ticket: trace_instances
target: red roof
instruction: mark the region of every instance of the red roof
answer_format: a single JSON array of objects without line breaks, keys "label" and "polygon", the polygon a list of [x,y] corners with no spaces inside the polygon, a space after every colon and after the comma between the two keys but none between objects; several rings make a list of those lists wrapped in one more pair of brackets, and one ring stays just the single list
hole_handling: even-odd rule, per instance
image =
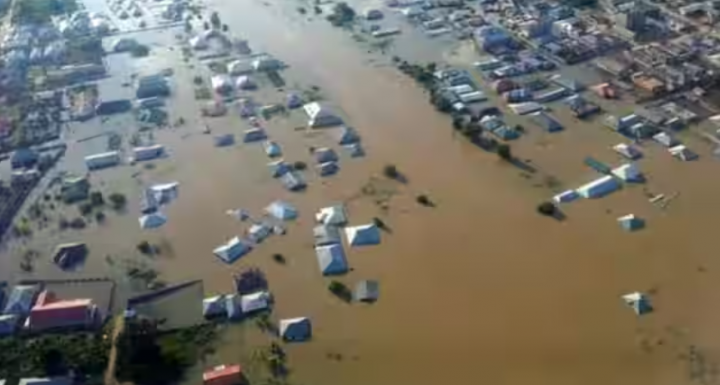
[{"label": "red roof", "polygon": [[231,365],[229,366],[221,365],[203,374],[204,385],[230,385],[240,383],[242,379],[242,370],[240,365]]},{"label": "red roof", "polygon": [[46,290],[40,293],[27,321],[28,326],[33,329],[41,329],[64,326],[77,326],[88,325],[93,321],[96,308],[91,299],[58,300],[52,292]]}]

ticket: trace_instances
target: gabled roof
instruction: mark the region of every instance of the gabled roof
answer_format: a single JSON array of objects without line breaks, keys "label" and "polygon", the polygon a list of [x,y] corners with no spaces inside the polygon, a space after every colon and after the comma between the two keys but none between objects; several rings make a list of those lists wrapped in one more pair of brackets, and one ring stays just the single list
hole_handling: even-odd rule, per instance
[{"label": "gabled roof", "polygon": [[243,314],[253,313],[252,312],[268,309],[269,305],[270,294],[265,291],[261,291],[255,293],[243,295],[240,300],[240,306]]},{"label": "gabled roof", "polygon": [[340,231],[338,227],[333,225],[326,225],[322,224],[317,226],[313,229],[313,233],[315,238],[315,246],[321,246],[331,244],[338,244],[341,242]]},{"label": "gabled roof", "polygon": [[348,145],[356,143],[360,141],[360,137],[354,128],[346,126],[342,126],[340,134],[338,140],[338,145]]},{"label": "gabled roof", "polygon": [[632,308],[637,315],[641,315],[646,314],[652,311],[653,309],[648,298],[645,294],[638,292],[634,292],[627,294],[623,295],[622,298],[626,304]]},{"label": "gabled roof", "polygon": [[276,143],[272,141],[267,141],[264,143],[264,147],[266,155],[270,157],[277,157],[282,155],[282,150],[280,146]]},{"label": "gabled roof", "polygon": [[612,170],[611,169],[611,173],[621,180],[628,182],[643,182],[643,175],[635,163],[626,163]]},{"label": "gabled roof", "polygon": [[333,225],[337,226],[347,224],[347,216],[346,211],[344,205],[340,205],[336,205],[322,208],[316,215],[316,221],[328,225]]},{"label": "gabled roof", "polygon": [[301,341],[309,339],[312,333],[312,328],[310,320],[305,317],[297,317],[299,318],[284,319],[280,320],[279,325],[280,336],[284,339],[290,341]]},{"label": "gabled roof", "polygon": [[287,190],[292,191],[298,191],[302,190],[306,187],[306,183],[300,174],[294,171],[287,171],[279,178]]},{"label": "gabled roof", "polygon": [[247,235],[248,239],[256,243],[260,243],[270,235],[272,231],[272,227],[268,226],[267,224],[261,223],[254,223],[248,230]]},{"label": "gabled roof", "polygon": [[346,237],[349,245],[354,246],[375,245],[381,243],[380,229],[374,224],[367,224],[363,225],[350,227],[345,228]]},{"label": "gabled roof", "polygon": [[292,171],[292,169],[289,164],[288,164],[282,159],[281,159],[268,163],[269,168],[272,176],[276,178],[281,177],[285,174]]},{"label": "gabled roof", "polygon": [[342,274],[347,272],[348,268],[343,247],[339,244],[328,244],[330,245],[317,246],[315,249],[319,267],[323,275],[327,275]]},{"label": "gabled roof", "polygon": [[153,212],[153,213],[141,216],[139,219],[140,226],[144,229],[152,229],[159,228],[167,222],[167,218],[161,213],[157,212]]},{"label": "gabled roof", "polygon": [[342,124],[342,119],[333,112],[330,108],[323,105],[318,102],[313,102],[304,105],[303,108],[308,116],[309,120],[308,125],[311,127],[333,126]]},{"label": "gabled roof", "polygon": [[339,170],[339,166],[338,166],[337,162],[326,162],[320,164],[316,167],[319,175],[322,177],[329,176],[336,174]]},{"label": "gabled roof", "polygon": [[275,201],[265,208],[265,211],[270,215],[280,220],[289,220],[296,219],[298,214],[297,210],[294,206],[289,203],[284,201],[279,200]]},{"label": "gabled roof", "polygon": [[243,141],[246,143],[264,140],[268,137],[267,136],[264,130],[260,128],[253,128],[245,130],[243,137]]},{"label": "gabled roof", "polygon": [[240,382],[242,378],[242,369],[240,365],[221,365],[203,373],[203,377],[204,385],[227,385]]},{"label": "gabled roof", "polygon": [[246,254],[252,250],[252,246],[239,238],[240,237],[234,237],[225,244],[218,247],[213,251],[216,256],[222,260],[227,263],[232,263]]},{"label": "gabled roof", "polygon": [[25,315],[29,313],[34,303],[35,297],[40,289],[38,285],[17,285],[19,286],[14,286],[8,298],[3,314],[8,314]]},{"label": "gabled roof", "polygon": [[621,227],[627,231],[632,231],[640,229],[644,226],[644,221],[633,214],[629,214],[618,218],[618,222],[621,226]]},{"label": "gabled roof", "polygon": [[203,309],[203,315],[206,317],[218,316],[223,315],[227,315],[226,310],[225,295],[219,295],[217,296],[211,297],[203,299],[202,303]]},{"label": "gabled roof", "polygon": [[330,148],[319,148],[314,150],[314,155],[317,162],[318,163],[334,162],[338,161],[338,157],[334,150]]},{"label": "gabled roof", "polygon": [[379,296],[379,282],[372,280],[364,280],[357,283],[354,294],[355,300],[358,301],[371,302],[376,300]]}]

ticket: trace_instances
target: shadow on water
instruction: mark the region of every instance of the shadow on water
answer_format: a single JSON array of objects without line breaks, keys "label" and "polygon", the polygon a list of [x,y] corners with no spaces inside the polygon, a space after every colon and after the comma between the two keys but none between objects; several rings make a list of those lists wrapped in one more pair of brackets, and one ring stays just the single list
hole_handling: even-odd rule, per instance
[{"label": "shadow on water", "polygon": [[521,170],[528,173],[533,174],[537,172],[537,169],[533,166],[526,162],[520,159],[516,158],[508,159],[508,163]]}]

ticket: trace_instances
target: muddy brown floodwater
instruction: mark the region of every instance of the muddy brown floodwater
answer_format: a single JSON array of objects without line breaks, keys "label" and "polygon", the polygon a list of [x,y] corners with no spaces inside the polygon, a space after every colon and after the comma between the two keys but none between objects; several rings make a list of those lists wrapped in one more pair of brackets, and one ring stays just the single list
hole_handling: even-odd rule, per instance
[{"label": "muddy brown floodwater", "polygon": [[[165,279],[204,278],[207,293],[231,291],[230,272],[249,265],[261,267],[268,276],[276,302],[275,318],[309,316],[315,325],[313,342],[287,346],[293,383],[322,385],[480,383],[571,385],[716,383],[714,361],[720,357],[719,265],[713,245],[720,187],[714,179],[719,167],[703,151],[699,162],[683,163],[672,159],[662,150],[648,145],[641,166],[650,179],[649,189],[667,194],[682,190],[682,195],[664,214],[648,204],[641,187],[625,189],[599,201],[577,202],[567,208],[568,220],[559,223],[535,214],[535,205],[552,194],[547,188],[533,187],[515,168],[451,135],[449,120],[429,107],[426,95],[391,68],[368,65],[366,53],[346,34],[319,20],[311,23],[287,18],[294,6],[245,1],[211,0],[207,6],[218,11],[232,31],[248,39],[257,50],[270,52],[291,64],[289,72],[320,86],[361,134],[369,157],[358,161],[341,161],[341,173],[323,182],[313,178],[306,193],[290,194],[268,177],[261,148],[212,150],[207,137],[199,136],[183,140],[171,132],[158,132],[157,140],[172,149],[172,161],[144,172],[152,181],[180,180],[183,196],[166,211],[171,221],[154,236],[172,241],[172,256],[157,261]],[[312,212],[334,201],[347,201],[352,223],[364,223],[380,215],[392,229],[380,246],[348,251],[352,272],[341,279],[351,285],[359,279],[379,279],[382,298],[372,306],[346,305],[329,295],[317,268],[311,239]],[[566,132],[549,137],[533,132],[512,145],[516,154],[573,187],[593,178],[581,161],[585,155],[611,156],[607,147],[620,140],[594,125],[566,120]],[[229,268],[211,255],[211,249],[243,229],[223,212],[241,206],[257,212],[277,197],[296,203],[302,214],[285,237],[274,237]],[[135,217],[130,215],[86,234],[92,250],[132,251],[135,238],[142,239]],[[206,366],[243,360],[249,347],[264,340],[256,331],[240,328],[229,332],[226,342]],[[284,147],[287,159],[309,159],[306,146],[332,140],[273,126],[271,121],[268,132]],[[640,320],[621,302],[620,295],[634,290],[651,292],[656,312]],[[648,229],[634,234],[622,233],[614,219],[631,211],[648,219]],[[386,163],[394,163],[410,179],[406,185],[374,178]],[[419,193],[427,193],[438,206],[426,209],[413,202]],[[357,194],[370,181],[381,197]],[[272,262],[271,253],[281,253],[289,260],[286,266]],[[385,214],[373,200],[385,199],[390,209]],[[192,94],[192,86],[179,84],[179,93]],[[343,355],[340,361],[327,358],[336,353]]]}]

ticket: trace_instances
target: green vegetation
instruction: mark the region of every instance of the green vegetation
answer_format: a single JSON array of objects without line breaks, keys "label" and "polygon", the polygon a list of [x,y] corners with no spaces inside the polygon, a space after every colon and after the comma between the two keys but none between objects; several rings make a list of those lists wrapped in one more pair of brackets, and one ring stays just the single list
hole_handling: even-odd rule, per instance
[{"label": "green vegetation", "polygon": [[111,207],[115,210],[119,211],[124,209],[125,208],[127,204],[127,200],[126,196],[120,193],[111,193],[108,198],[111,204]]},{"label": "green vegetation", "polygon": [[102,193],[98,191],[93,191],[95,192],[90,193],[90,202],[93,206],[97,207],[105,205],[104,198],[102,194]]},{"label": "green vegetation", "polygon": [[211,346],[216,337],[215,325],[207,324],[168,333],[160,333],[157,329],[157,323],[149,320],[140,319],[127,321],[124,329],[118,337],[116,342],[117,354],[117,362],[116,375],[119,381],[143,385],[177,383],[183,376],[185,370],[207,354],[211,352]]},{"label": "green vegetation", "polygon": [[287,262],[285,257],[281,254],[277,253],[272,255],[272,259],[277,263],[281,264],[285,264]]},{"label": "green vegetation", "polygon": [[333,26],[340,27],[345,27],[349,26],[354,22],[356,15],[356,11],[345,2],[340,2],[335,4],[331,14],[327,16],[327,20],[331,22]]},{"label": "green vegetation", "polygon": [[556,215],[557,211],[556,207],[553,203],[549,202],[543,202],[538,205],[537,210],[541,215],[548,216],[552,216]]},{"label": "green vegetation", "polygon": [[146,45],[140,44],[136,44],[131,48],[130,52],[133,57],[144,57],[148,56],[150,52],[150,48]]},{"label": "green vegetation", "polygon": [[0,339],[0,378],[7,379],[14,379],[26,377],[44,377],[58,375],[64,375],[71,369],[78,377],[87,379],[84,383],[101,383],[104,370],[106,369],[108,353],[110,345],[106,337],[110,332],[103,333],[97,333],[47,334],[36,338],[14,337]]},{"label": "green vegetation", "polygon": [[513,155],[512,154],[510,145],[503,143],[502,143],[498,145],[496,150],[498,155],[502,160],[509,161],[513,159]]},{"label": "green vegetation", "polygon": [[350,289],[343,283],[339,281],[333,280],[328,284],[328,290],[334,295],[342,300],[349,303],[352,299],[352,293]]},{"label": "green vegetation", "polygon": [[136,247],[139,252],[146,255],[152,254],[154,250],[154,248],[148,241],[144,240],[140,242],[139,242]]},{"label": "green vegetation", "polygon": [[398,179],[401,175],[399,171],[395,165],[389,164],[383,167],[383,175],[390,179]]},{"label": "green vegetation", "polygon": [[89,216],[92,212],[94,207],[91,202],[84,202],[78,206],[79,211],[81,215],[85,216]]},{"label": "green vegetation", "polygon": [[421,205],[423,206],[430,207],[434,206],[434,204],[427,195],[421,194],[416,197],[416,202]]},{"label": "green vegetation", "polygon": [[46,23],[50,21],[51,16],[72,13],[78,9],[78,3],[74,0],[18,0],[13,3],[13,22],[20,23]]}]

